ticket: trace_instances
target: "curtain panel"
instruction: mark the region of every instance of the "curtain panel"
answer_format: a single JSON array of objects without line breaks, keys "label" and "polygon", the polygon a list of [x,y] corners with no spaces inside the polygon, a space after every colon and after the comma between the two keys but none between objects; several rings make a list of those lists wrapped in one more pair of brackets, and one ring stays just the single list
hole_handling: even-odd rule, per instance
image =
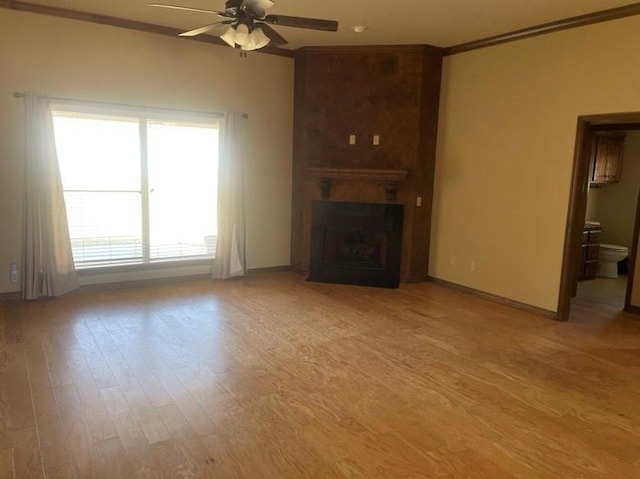
[{"label": "curtain panel", "polygon": [[243,119],[241,113],[233,112],[225,115],[219,165],[218,202],[218,237],[216,251],[212,271],[212,277],[216,279],[226,279],[244,275],[246,270],[246,238],[244,192],[244,166],[245,160],[243,130]]},{"label": "curtain panel", "polygon": [[26,125],[24,205],[22,280],[22,298],[27,299],[36,299],[42,296],[58,296],[79,287],[73,261],[63,192],[55,145],[52,116],[48,101],[29,91],[24,96]]}]

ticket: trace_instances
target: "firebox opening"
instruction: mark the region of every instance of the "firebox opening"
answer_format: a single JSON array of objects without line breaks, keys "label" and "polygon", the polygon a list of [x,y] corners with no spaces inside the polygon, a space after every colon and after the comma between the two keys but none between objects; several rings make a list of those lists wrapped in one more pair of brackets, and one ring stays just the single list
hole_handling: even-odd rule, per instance
[{"label": "firebox opening", "polygon": [[312,207],[312,221],[310,271],[309,280],[313,281],[397,288],[399,281],[402,235],[403,205],[343,202],[314,201]]}]

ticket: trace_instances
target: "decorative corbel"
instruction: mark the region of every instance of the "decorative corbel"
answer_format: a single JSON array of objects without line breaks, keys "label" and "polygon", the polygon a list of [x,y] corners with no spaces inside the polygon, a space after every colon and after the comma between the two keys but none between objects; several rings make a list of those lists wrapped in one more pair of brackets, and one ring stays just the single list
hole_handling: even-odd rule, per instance
[{"label": "decorative corbel", "polygon": [[387,202],[396,202],[397,198],[397,193],[399,182],[395,181],[386,181],[384,185],[385,189],[385,194]]},{"label": "decorative corbel", "polygon": [[325,200],[330,198],[331,183],[331,179],[329,178],[320,178],[319,180],[320,192],[321,198]]}]

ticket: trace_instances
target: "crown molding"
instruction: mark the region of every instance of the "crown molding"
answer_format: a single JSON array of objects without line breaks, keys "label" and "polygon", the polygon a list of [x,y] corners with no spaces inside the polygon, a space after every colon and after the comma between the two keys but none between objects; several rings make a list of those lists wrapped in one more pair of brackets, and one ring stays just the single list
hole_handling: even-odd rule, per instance
[{"label": "crown molding", "polygon": [[443,49],[441,48],[426,44],[389,44],[387,45],[344,45],[322,46],[313,46],[301,47],[294,50],[295,56],[302,54],[347,54],[356,53],[354,54],[370,53],[413,52],[429,52],[435,55],[442,56]]},{"label": "crown molding", "polygon": [[443,48],[443,54],[447,56],[514,41],[545,34],[623,18],[633,16],[640,14],[640,3],[634,3],[629,5],[606,10],[599,11],[534,26],[486,38]]}]

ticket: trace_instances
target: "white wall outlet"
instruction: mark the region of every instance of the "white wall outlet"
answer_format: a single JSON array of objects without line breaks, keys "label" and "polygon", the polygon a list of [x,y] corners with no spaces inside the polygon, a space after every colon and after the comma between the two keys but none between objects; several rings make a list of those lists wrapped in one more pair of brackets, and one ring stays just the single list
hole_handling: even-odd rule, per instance
[{"label": "white wall outlet", "polygon": [[349,145],[355,145],[356,143],[356,135],[354,134],[350,134],[349,137]]},{"label": "white wall outlet", "polygon": [[377,145],[376,146],[380,144],[380,136],[378,135],[374,135],[373,138],[373,145]]},{"label": "white wall outlet", "polygon": [[477,265],[476,261],[471,261],[470,266],[471,271],[476,271],[477,267]]},{"label": "white wall outlet", "polygon": [[10,274],[10,281],[13,283],[17,283],[19,280],[19,271],[17,263],[11,263],[10,266],[9,270]]},{"label": "white wall outlet", "polygon": [[421,196],[417,196],[416,201],[416,205],[417,207],[421,207],[422,205],[422,198]]}]

